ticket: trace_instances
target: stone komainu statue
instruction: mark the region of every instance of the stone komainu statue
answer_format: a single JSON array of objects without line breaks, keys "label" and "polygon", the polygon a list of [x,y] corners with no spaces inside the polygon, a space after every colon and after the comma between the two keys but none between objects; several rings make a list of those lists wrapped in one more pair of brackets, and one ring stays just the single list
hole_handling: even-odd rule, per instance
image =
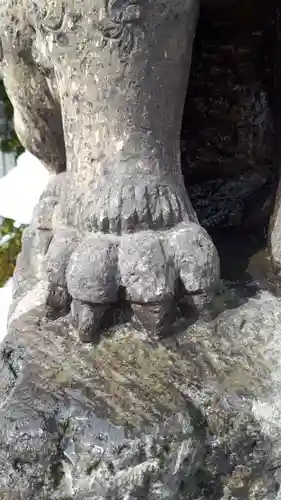
[{"label": "stone komainu statue", "polygon": [[[263,291],[237,308],[220,314],[217,321],[197,324],[166,340],[152,341],[131,327],[115,329],[115,335],[85,349],[69,326],[69,317],[83,341],[94,341],[125,305],[141,324],[160,334],[170,333],[176,304],[203,303],[219,274],[218,254],[205,230],[201,228],[184,187],[181,173],[179,140],[183,105],[187,86],[198,8],[197,0],[0,0],[2,55],[2,69],[7,90],[14,106],[17,132],[22,141],[54,174],[36,209],[30,226],[24,233],[22,252],[18,260],[9,334],[0,348],[0,495],[1,499],[146,500],[280,499],[280,395],[281,389],[280,300]],[[45,321],[39,301],[45,301],[49,315],[59,316],[58,321]],[[229,288],[232,306],[235,291]]]},{"label": "stone komainu statue", "polygon": [[125,298],[141,324],[160,332],[173,321],[175,306],[186,296],[195,300],[207,292],[218,277],[219,267],[217,252],[206,232],[200,226],[183,184],[180,161],[180,130],[198,11],[198,0],[0,0],[1,23],[2,67],[4,81],[15,111],[15,125],[17,133],[24,146],[41,160],[54,174],[35,211],[31,226],[25,233],[22,253],[18,261],[14,294],[15,305],[21,301],[24,282],[31,288],[39,282],[45,286],[48,311],[59,315],[70,310],[73,324],[79,329],[81,340],[90,341],[103,329]]}]

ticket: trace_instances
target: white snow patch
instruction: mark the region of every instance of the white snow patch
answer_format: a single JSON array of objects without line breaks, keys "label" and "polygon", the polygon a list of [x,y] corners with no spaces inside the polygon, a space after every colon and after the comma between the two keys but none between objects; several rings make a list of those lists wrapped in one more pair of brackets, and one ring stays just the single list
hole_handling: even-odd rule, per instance
[{"label": "white snow patch", "polygon": [[[33,211],[51,175],[40,161],[30,153],[26,151],[19,156],[16,167],[12,169],[9,173],[0,179],[0,217],[12,219],[16,222],[16,225],[27,225],[30,223]],[[0,290],[0,343],[7,334],[7,323],[8,313],[12,300],[12,289],[13,279],[11,278]],[[39,286],[32,290],[27,295],[18,305],[10,321],[10,322],[24,312],[30,310],[31,304],[36,305],[41,304],[44,299],[44,290]],[[8,241],[9,235],[0,241],[0,245]]]},{"label": "white snow patch", "polygon": [[6,175],[0,179],[0,216],[11,219],[20,224],[29,224],[31,219],[32,213],[35,206],[49,179],[49,173],[42,163],[29,152],[25,152],[17,159],[17,166]]}]

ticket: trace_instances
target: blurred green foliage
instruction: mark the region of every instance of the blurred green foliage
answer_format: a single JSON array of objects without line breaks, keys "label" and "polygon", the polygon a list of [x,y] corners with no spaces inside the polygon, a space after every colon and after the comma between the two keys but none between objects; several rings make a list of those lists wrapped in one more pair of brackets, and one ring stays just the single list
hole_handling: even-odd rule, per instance
[{"label": "blurred green foliage", "polygon": [[13,274],[15,267],[17,255],[19,254],[21,247],[22,227],[15,227],[14,222],[10,219],[5,219],[0,227],[0,287],[4,285],[5,283]]},{"label": "blurred green foliage", "polygon": [[[23,227],[15,227],[14,221],[5,218],[0,225],[0,287],[4,285],[7,280],[12,276],[15,268],[16,260],[21,248],[21,240]],[[8,136],[7,138],[0,137],[0,150],[7,152],[15,151],[17,158],[24,150],[12,126],[13,120],[13,108],[5,89],[3,81],[0,80],[0,99],[4,104],[4,111],[7,119],[11,125]]]},{"label": "blurred green foliage", "polygon": [[4,105],[4,111],[8,122],[12,124],[9,130],[9,137],[0,138],[0,150],[5,152],[9,152],[13,151],[16,152],[16,157],[24,151],[24,149],[19,140],[17,136],[15,131],[12,126],[13,118],[13,107],[8,97],[4,84],[2,80],[0,80],[0,101],[2,101]]}]

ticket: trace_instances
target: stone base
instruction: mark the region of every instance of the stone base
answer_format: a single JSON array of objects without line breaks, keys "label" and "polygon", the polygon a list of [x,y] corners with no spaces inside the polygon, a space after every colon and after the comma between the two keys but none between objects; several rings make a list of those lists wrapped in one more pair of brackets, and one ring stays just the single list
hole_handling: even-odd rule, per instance
[{"label": "stone base", "polygon": [[[5,500],[32,499],[117,499],[128,500],[201,499],[277,499],[280,457],[280,414],[281,354],[280,331],[281,312],[280,301],[267,292],[242,294],[233,287],[223,286],[215,297],[212,309],[218,314],[212,323],[197,323],[185,331],[159,342],[153,342],[127,325],[108,333],[98,346],[83,345],[69,325],[67,318],[48,323],[39,307],[14,322],[1,348],[0,381],[0,498]],[[232,308],[222,313],[225,306]]]}]

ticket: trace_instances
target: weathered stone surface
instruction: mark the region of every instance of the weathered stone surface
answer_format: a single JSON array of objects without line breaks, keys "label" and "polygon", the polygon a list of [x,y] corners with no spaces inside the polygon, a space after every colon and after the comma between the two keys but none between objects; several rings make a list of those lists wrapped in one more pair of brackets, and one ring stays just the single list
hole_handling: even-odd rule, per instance
[{"label": "weathered stone surface", "polygon": [[69,229],[62,229],[56,233],[49,246],[47,251],[46,260],[46,272],[48,276],[48,281],[55,284],[59,286],[66,287],[66,272],[69,261],[71,256],[76,249],[79,243],[79,238],[77,231]]},{"label": "weathered stone surface", "polygon": [[116,302],[118,292],[120,277],[118,270],[118,239],[114,236],[97,233],[95,234],[90,234],[85,238],[72,255],[69,263],[67,267],[67,283],[69,292],[73,298],[96,304]]},{"label": "weathered stone surface", "polygon": [[[244,500],[265,498],[277,500],[279,487],[280,435],[280,301],[267,292],[261,292],[250,287],[241,294],[238,288],[224,284],[218,292],[212,306],[220,315],[210,324],[200,322],[166,340],[151,342],[145,334],[141,336],[130,325],[112,330],[96,347],[81,344],[66,318],[51,322],[46,321],[42,309],[37,309],[13,323],[8,336],[1,347],[0,390],[1,405],[0,416],[0,490],[3,498],[16,500],[25,498],[36,499],[142,499],[235,499]],[[233,310],[224,311],[232,303]]]},{"label": "weathered stone surface", "polygon": [[[106,310],[123,296],[142,305],[158,303],[162,315],[169,317],[167,293],[177,302],[180,296],[203,287],[208,289],[218,280],[219,270],[216,250],[206,234],[207,245],[202,245],[202,231],[184,186],[180,160],[180,129],[199,5],[197,0],[126,2],[75,2],[57,0],[51,3],[22,1],[15,5],[5,4],[0,13],[0,34],[2,45],[2,70],[8,93],[15,107],[15,125],[21,134],[33,135],[25,141],[36,155],[37,149],[33,144],[41,141],[40,158],[51,167],[48,137],[55,137],[53,122],[48,113],[52,105],[62,116],[67,171],[61,173],[62,149],[54,165],[54,172],[61,172],[57,179],[52,178],[34,212],[32,223],[33,229],[51,231],[52,241],[41,258],[41,248],[34,246],[40,255],[39,270],[35,259],[29,275],[46,282],[49,289],[47,301],[49,314],[67,311],[74,299],[77,328],[94,322]],[[170,273],[168,288],[158,293],[158,282],[167,281],[159,252],[152,258],[156,246],[149,237],[150,231],[155,231],[154,240],[167,248]],[[120,243],[119,262],[114,263],[117,272],[113,276],[105,239],[116,238],[116,260]],[[173,238],[184,222],[186,226],[185,247],[173,258]],[[131,255],[136,252],[139,257],[137,290],[130,277],[134,276]],[[69,233],[77,231],[79,249],[60,235],[62,230]],[[196,249],[201,254],[197,271],[182,271],[183,267],[190,267]],[[159,322],[150,308],[144,314],[146,327],[151,314],[151,327]],[[51,127],[44,149],[44,130]],[[38,82],[37,97],[34,88],[34,81]],[[31,90],[34,94],[30,105],[29,97]],[[83,327],[81,338],[86,336]],[[22,127],[30,119],[29,126]],[[52,155],[56,154],[56,143]],[[97,330],[101,327],[98,319]],[[140,307],[138,317],[141,321]]]},{"label": "weathered stone surface", "polygon": [[174,251],[175,266],[187,293],[194,293],[208,291],[216,281],[216,277],[219,273],[219,258],[211,240],[206,231],[197,225],[183,223],[176,228],[171,235],[169,243]]},{"label": "weathered stone surface", "polygon": [[[36,208],[31,226],[25,233],[23,250],[18,262],[8,336],[0,347],[0,497],[4,500],[145,500],[277,500],[280,496],[280,358],[280,300],[252,283],[245,286],[223,284],[212,297],[219,273],[218,253],[207,233],[201,228],[183,184],[179,149],[181,121],[198,10],[197,0],[113,1],[2,1],[0,6],[0,30],[4,79],[15,108],[16,127],[28,146],[59,176],[52,179]],[[208,135],[202,161],[208,164],[212,147],[215,151],[221,138],[234,158],[255,163],[257,155],[265,163],[270,145],[272,123],[267,96],[246,77],[239,88],[229,79],[232,96],[240,102],[231,109],[216,96],[213,110],[223,109],[224,120],[235,114],[238,129],[243,129],[233,148],[233,130],[227,128],[223,138],[218,133],[210,146]],[[216,192],[219,220],[242,219],[245,210],[240,204],[240,192],[251,202],[254,189],[268,184],[268,175],[250,168],[236,183],[223,184]],[[206,228],[214,216],[212,208],[205,211]],[[208,98],[197,102],[204,116]],[[209,323],[197,316],[205,309]],[[225,211],[225,197],[233,197]],[[178,318],[182,308],[187,318]]]}]

